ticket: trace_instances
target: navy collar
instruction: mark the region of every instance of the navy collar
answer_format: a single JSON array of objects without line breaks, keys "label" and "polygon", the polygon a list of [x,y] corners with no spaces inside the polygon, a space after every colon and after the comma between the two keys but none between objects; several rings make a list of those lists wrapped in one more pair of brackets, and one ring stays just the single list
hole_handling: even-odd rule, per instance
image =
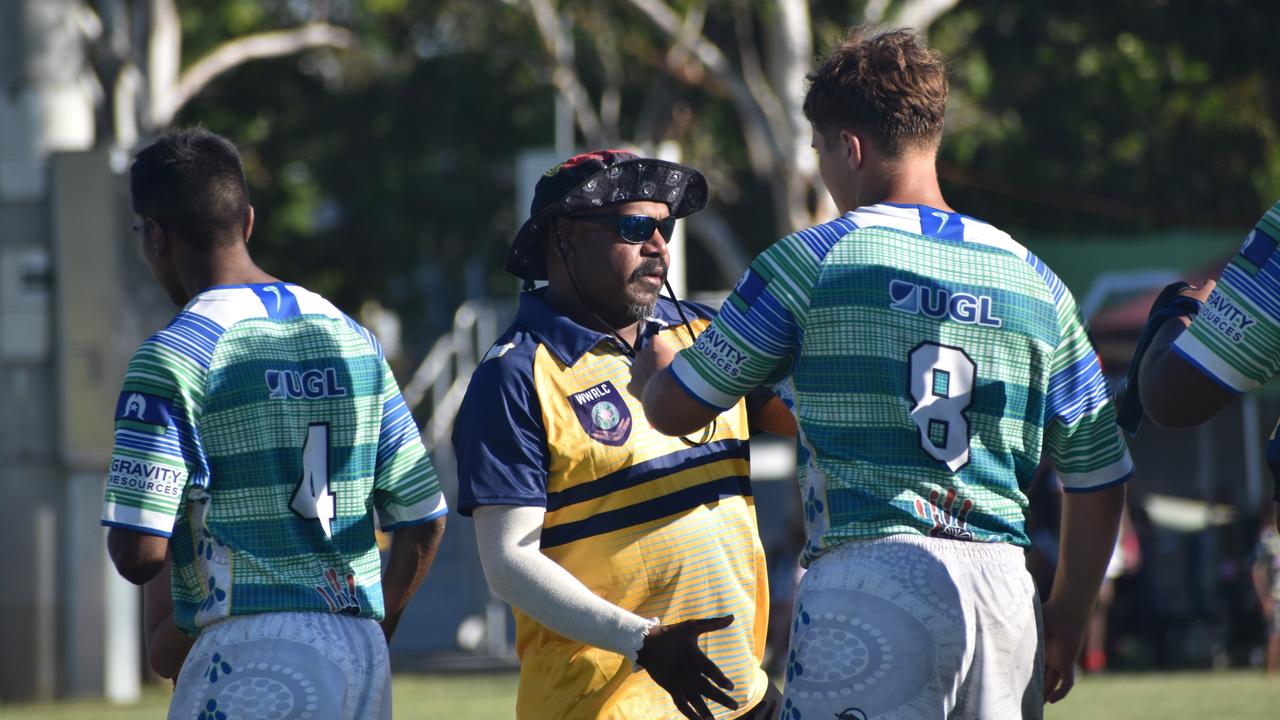
[{"label": "navy collar", "polygon": [[[553,307],[545,299],[546,287],[522,293],[519,297],[517,322],[533,334],[566,366],[572,366],[584,355],[604,341],[621,350],[626,352],[613,335],[585,327]],[[681,322],[673,302],[666,298],[659,298],[653,317],[647,318],[637,336],[637,348],[642,347],[648,339],[667,327]],[[692,317],[695,313],[687,309],[685,313]]]}]

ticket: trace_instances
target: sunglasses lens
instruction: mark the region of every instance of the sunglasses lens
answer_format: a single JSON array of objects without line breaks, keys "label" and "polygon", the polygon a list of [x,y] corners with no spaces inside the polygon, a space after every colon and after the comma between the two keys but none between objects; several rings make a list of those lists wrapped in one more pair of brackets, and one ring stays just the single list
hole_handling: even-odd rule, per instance
[{"label": "sunglasses lens", "polygon": [[648,241],[656,230],[660,232],[665,240],[669,241],[677,218],[669,217],[657,222],[653,217],[636,215],[619,218],[619,233],[626,241],[634,243],[643,243]]},{"label": "sunglasses lens", "polygon": [[624,216],[619,219],[619,234],[626,240],[633,243],[642,243],[648,241],[656,228],[657,224],[653,218],[641,215]]},{"label": "sunglasses lens", "polygon": [[655,230],[660,232],[666,241],[670,241],[675,226],[676,218],[668,217],[660,221],[645,215],[616,216],[612,215],[575,215],[570,217],[576,220],[612,226],[624,241],[634,244],[642,244],[648,241],[653,235]]}]

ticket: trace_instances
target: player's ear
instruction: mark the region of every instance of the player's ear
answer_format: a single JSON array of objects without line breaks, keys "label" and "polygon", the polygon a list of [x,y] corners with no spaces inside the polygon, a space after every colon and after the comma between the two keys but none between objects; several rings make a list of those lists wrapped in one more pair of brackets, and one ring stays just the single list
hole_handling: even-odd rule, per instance
[{"label": "player's ear", "polygon": [[864,153],[865,149],[862,136],[847,129],[841,129],[839,136],[839,146],[851,170],[857,170],[861,168],[865,160]]},{"label": "player's ear", "polygon": [[146,229],[145,240],[148,252],[156,257],[163,257],[171,252],[171,238],[165,227],[154,219],[149,217],[144,219]]},{"label": "player's ear", "polygon": [[255,219],[255,211],[252,205],[249,205],[247,211],[243,231],[243,240],[246,245],[248,244],[253,228]]}]

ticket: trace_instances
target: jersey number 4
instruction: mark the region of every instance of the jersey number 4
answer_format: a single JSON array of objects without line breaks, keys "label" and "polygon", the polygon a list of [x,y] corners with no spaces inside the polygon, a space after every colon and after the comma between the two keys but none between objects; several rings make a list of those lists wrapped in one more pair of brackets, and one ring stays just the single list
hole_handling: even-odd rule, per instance
[{"label": "jersey number 4", "polygon": [[308,433],[302,447],[302,476],[291,500],[290,507],[299,516],[309,519],[318,519],[326,538],[332,538],[332,521],[335,516],[335,496],[330,492],[329,479],[329,423],[313,423],[308,426]]},{"label": "jersey number 4", "polygon": [[972,394],[977,366],[962,349],[925,341],[910,351],[908,364],[910,397],[915,403],[909,413],[918,427],[921,446],[926,453],[943,464],[953,473],[965,467],[970,459],[970,424],[964,413],[972,403]]}]

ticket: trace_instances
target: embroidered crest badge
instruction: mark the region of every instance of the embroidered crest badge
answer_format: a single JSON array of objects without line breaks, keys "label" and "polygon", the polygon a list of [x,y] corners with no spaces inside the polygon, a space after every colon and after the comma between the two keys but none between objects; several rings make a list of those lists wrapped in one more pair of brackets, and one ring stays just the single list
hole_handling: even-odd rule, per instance
[{"label": "embroidered crest badge", "polygon": [[628,439],[632,425],[632,418],[628,407],[619,392],[610,381],[605,381],[579,392],[571,394],[567,398],[584,430],[594,440],[610,446],[622,446]]}]

